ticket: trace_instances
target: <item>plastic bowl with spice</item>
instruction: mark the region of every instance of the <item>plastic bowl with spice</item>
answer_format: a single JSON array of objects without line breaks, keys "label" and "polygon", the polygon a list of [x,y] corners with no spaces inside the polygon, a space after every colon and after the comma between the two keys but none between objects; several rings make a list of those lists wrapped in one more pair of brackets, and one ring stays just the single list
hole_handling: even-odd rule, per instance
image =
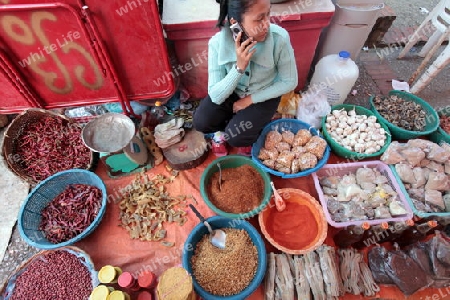
[{"label": "plastic bowl with spice", "polygon": [[227,232],[226,250],[213,247],[209,240],[209,233],[206,227],[202,224],[197,225],[186,239],[182,260],[182,265],[192,276],[195,290],[202,299],[215,300],[240,300],[249,297],[260,285],[265,275],[267,264],[267,257],[264,242],[257,230],[248,222],[244,220],[235,220],[218,216],[214,216],[207,219],[213,229],[221,229]]},{"label": "plastic bowl with spice", "polygon": [[297,189],[286,188],[277,190],[283,199],[286,205],[285,209],[281,211],[277,211],[272,199],[267,209],[258,215],[258,219],[262,232],[266,238],[273,246],[282,251],[289,254],[296,254],[298,255],[307,253],[316,249],[323,243],[327,235],[327,229],[328,227],[325,215],[317,200],[309,194],[301,190]]},{"label": "plastic bowl with spice", "polygon": [[200,182],[200,192],[207,206],[217,214],[229,218],[249,218],[257,214],[262,211],[269,201],[271,196],[270,179],[269,175],[263,170],[253,161],[247,157],[239,155],[228,155],[216,159],[207,166],[202,175]]}]

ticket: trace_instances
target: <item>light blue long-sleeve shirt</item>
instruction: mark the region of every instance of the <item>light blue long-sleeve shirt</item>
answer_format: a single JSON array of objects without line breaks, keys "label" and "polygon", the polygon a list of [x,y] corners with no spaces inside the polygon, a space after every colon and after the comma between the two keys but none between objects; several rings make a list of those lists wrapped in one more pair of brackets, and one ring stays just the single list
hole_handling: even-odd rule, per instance
[{"label": "light blue long-sleeve shirt", "polygon": [[224,27],[210,39],[208,51],[208,93],[214,103],[221,104],[235,91],[241,98],[250,95],[253,103],[262,102],[282,95],[293,90],[298,85],[298,76],[294,54],[288,32],[278,25],[271,24],[268,34],[265,41],[256,43],[256,51],[253,56],[243,75],[236,71],[235,65],[237,60],[234,42],[231,31],[228,27]]}]

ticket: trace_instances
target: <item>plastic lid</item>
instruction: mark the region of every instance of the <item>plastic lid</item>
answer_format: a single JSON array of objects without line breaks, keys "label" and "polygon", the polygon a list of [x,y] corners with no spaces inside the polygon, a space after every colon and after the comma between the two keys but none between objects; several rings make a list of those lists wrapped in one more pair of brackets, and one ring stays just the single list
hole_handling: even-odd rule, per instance
[{"label": "plastic lid", "polygon": [[368,222],[364,222],[361,226],[364,230],[368,230],[370,228],[370,224]]},{"label": "plastic lid", "polygon": [[153,297],[151,293],[147,291],[143,291],[138,294],[137,300],[153,300]]},{"label": "plastic lid", "polygon": [[350,53],[347,51],[340,51],[339,53],[339,57],[342,58],[346,58],[344,59],[350,58]]},{"label": "plastic lid", "polygon": [[119,286],[126,288],[131,287],[134,283],[135,279],[131,273],[127,272],[124,272],[119,276],[118,281]]},{"label": "plastic lid", "polygon": [[95,288],[92,291],[89,299],[92,300],[103,300],[107,299],[107,298],[110,293],[110,291],[107,286],[103,285],[100,285]]},{"label": "plastic lid", "polygon": [[127,300],[131,298],[125,293],[121,291],[116,290],[109,294],[108,299],[109,300]]},{"label": "plastic lid", "polygon": [[98,273],[98,278],[101,283],[110,283],[115,280],[117,274],[117,270],[112,266],[110,265],[106,265],[102,267]]},{"label": "plastic lid", "polygon": [[427,224],[432,228],[436,227],[438,225],[437,221],[431,220],[433,221],[428,221]]},{"label": "plastic lid", "polygon": [[138,282],[139,286],[145,288],[149,288],[155,285],[156,281],[156,275],[153,273],[148,271],[144,271],[146,272],[141,273],[139,277],[138,278]]},{"label": "plastic lid", "polygon": [[412,226],[416,223],[411,219],[408,220],[404,222],[409,226]]}]

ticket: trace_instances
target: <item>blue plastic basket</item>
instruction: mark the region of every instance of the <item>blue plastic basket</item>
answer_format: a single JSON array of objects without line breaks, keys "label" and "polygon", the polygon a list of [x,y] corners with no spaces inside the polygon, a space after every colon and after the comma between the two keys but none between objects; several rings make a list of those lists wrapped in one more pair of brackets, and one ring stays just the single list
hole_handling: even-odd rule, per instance
[{"label": "blue plastic basket", "polygon": [[[94,173],[86,170],[78,169],[72,169],[57,173],[40,182],[29,194],[20,209],[18,220],[18,225],[20,234],[25,241],[31,246],[42,249],[53,249],[71,245],[89,235],[99,224],[106,210],[107,202],[107,194],[105,185],[101,179]],[[94,220],[82,233],[71,239],[61,243],[56,244],[47,240],[44,233],[38,229],[41,221],[41,211],[57,196],[66,189],[69,184],[84,184],[94,186],[100,189],[102,193],[102,204],[99,212]]]},{"label": "blue plastic basket", "polygon": [[280,119],[274,121],[270,123],[264,128],[256,142],[253,144],[252,151],[252,158],[254,161],[260,168],[269,173],[283,178],[295,178],[308,175],[318,170],[324,166],[327,162],[329,158],[331,150],[328,144],[321,160],[320,159],[315,167],[307,170],[292,174],[288,174],[274,170],[265,166],[262,162],[258,157],[260,150],[265,144],[266,135],[272,130],[276,130],[281,133],[283,131],[289,130],[295,134],[302,129],[308,129],[312,135],[317,135],[322,137],[315,128],[308,124],[299,120],[295,119]]},{"label": "blue plastic basket", "polygon": [[[258,253],[258,264],[254,278],[246,288],[238,294],[229,296],[219,296],[211,294],[201,287],[193,275],[193,282],[194,288],[198,295],[204,299],[213,300],[238,300],[245,299],[251,295],[260,285],[265,275],[267,264],[267,256],[264,242],[258,231],[247,221],[241,219],[239,220],[218,216],[214,216],[206,219],[213,229],[226,228],[242,229],[246,231],[256,248]],[[197,243],[200,242],[204,235],[209,234],[207,227],[202,222],[193,229],[185,241],[182,259],[182,266],[192,275],[192,271],[191,260],[193,255],[194,255]]]}]

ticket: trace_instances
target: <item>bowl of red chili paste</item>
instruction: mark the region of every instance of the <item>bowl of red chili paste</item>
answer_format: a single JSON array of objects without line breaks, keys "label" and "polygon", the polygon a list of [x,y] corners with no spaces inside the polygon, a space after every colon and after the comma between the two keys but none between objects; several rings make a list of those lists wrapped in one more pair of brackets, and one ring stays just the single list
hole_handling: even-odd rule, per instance
[{"label": "bowl of red chili paste", "polygon": [[[217,215],[235,219],[242,219],[249,218],[257,214],[263,210],[269,202],[272,193],[270,185],[270,175],[263,170],[250,158],[239,155],[228,155],[216,159],[208,165],[204,171],[200,180],[200,190],[202,197],[209,208],[214,211]],[[221,180],[219,185],[219,165],[222,173]]]},{"label": "bowl of red chili paste", "polygon": [[315,198],[302,190],[288,188],[284,189],[277,189],[286,204],[286,208],[282,211],[278,211],[274,203],[273,197],[265,210],[260,213],[258,219],[262,232],[266,238],[273,246],[282,251],[289,254],[305,254],[318,248],[324,241],[327,235],[327,222],[322,209]]}]

